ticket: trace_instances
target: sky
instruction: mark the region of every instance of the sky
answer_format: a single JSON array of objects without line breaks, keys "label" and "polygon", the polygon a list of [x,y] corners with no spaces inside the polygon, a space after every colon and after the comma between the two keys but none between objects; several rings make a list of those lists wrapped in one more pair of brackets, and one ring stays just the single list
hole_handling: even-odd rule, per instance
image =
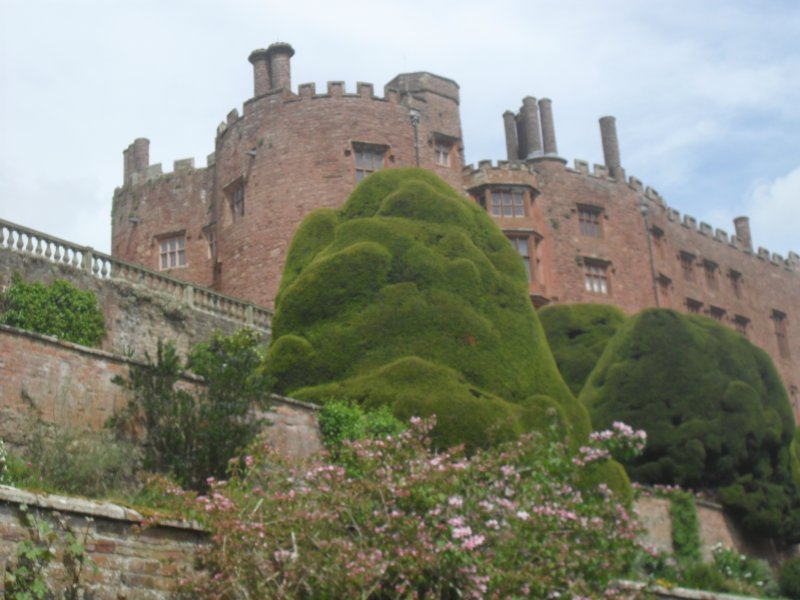
[{"label": "sky", "polygon": [[0,0],[0,218],[105,252],[110,250],[110,209],[114,188],[122,184],[123,150],[137,137],[149,137],[151,164],[161,162],[167,172],[175,159],[194,157],[198,167],[214,149],[215,126],[253,94],[252,67],[246,59],[251,51],[281,40],[293,45],[292,85],[313,81],[323,91],[328,80],[344,80],[350,92],[358,81],[375,83],[376,94],[399,72],[427,71],[453,79],[460,85],[462,124],[467,162],[505,158],[502,112],[519,109],[523,96],[551,98],[560,156],[603,163],[598,118],[615,115],[625,171],[657,190],[671,207],[732,234],[734,217],[749,215],[754,244],[785,256],[800,245],[800,1],[647,0],[493,0],[424,1],[296,0]]}]

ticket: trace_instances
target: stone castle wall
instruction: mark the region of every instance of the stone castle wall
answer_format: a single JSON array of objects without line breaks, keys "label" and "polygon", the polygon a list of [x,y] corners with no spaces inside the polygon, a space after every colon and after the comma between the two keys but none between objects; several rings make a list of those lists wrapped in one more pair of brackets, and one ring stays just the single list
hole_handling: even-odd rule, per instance
[{"label": "stone castle wall", "polygon": [[[125,153],[125,184],[115,192],[112,237],[115,256],[156,269],[159,264],[159,245],[164,236],[185,236],[186,266],[168,271],[171,275],[269,306],[274,302],[288,246],[302,218],[313,209],[339,206],[356,185],[355,151],[364,145],[383,154],[383,168],[416,165],[430,169],[485,208],[529,265],[531,299],[537,308],[550,303],[595,302],[614,304],[630,314],[655,306],[705,314],[742,333],[769,353],[783,378],[796,418],[800,421],[800,256],[793,252],[784,258],[761,248],[753,250],[747,218],[738,218],[734,235],[673,211],[656,192],[624,173],[614,117],[599,119],[605,164],[593,166],[577,160],[572,168],[558,155],[552,101],[525,97],[518,112],[507,111],[503,116],[508,160],[464,167],[457,83],[428,73],[400,74],[385,86],[383,98],[374,95],[373,85],[359,83],[354,93],[348,93],[341,82],[330,82],[322,94],[311,83],[291,89],[290,59],[294,52],[287,43],[253,52],[254,97],[245,102],[242,116],[234,109],[217,129],[216,145],[207,168],[194,170],[188,161],[176,161],[174,174],[162,175],[160,165],[149,165],[147,139],[137,139]],[[523,211],[498,209],[494,199],[519,193],[523,198]],[[243,193],[244,211],[238,218],[232,207],[239,189]],[[596,235],[586,234],[586,219],[596,219]],[[694,274],[683,274],[687,259]],[[450,150],[444,161],[440,149]]]}]

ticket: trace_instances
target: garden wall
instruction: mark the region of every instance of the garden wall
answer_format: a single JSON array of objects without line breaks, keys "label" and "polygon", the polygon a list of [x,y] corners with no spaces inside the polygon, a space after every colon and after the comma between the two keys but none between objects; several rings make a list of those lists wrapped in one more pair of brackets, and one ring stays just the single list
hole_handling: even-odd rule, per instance
[{"label": "garden wall", "polygon": [[[39,421],[66,428],[99,430],[115,410],[128,404],[128,392],[111,382],[114,376],[127,376],[131,366],[144,364],[136,360],[104,351],[58,340],[52,337],[0,325],[0,437],[12,448],[25,447],[31,423]],[[273,424],[265,430],[265,438],[281,451],[294,456],[305,456],[321,448],[316,422],[316,408],[311,405],[274,395],[270,409],[262,414]],[[202,386],[202,381],[188,374],[183,377],[183,384],[192,387]]]},{"label": "garden wall", "polygon": [[[712,561],[712,548],[717,544],[734,549],[739,553],[769,561],[773,564],[781,559],[781,555],[772,542],[766,538],[760,539],[753,536],[745,537],[731,518],[724,513],[721,505],[705,501],[699,500],[695,503],[700,527],[701,551],[704,561]],[[659,551],[673,552],[671,528],[670,499],[645,496],[636,501],[636,509],[645,529],[644,542]]]},{"label": "garden wall", "polygon": [[[86,597],[95,600],[117,600],[121,599],[160,600],[169,598],[179,579],[193,572],[195,552],[207,541],[207,534],[198,526],[184,522],[168,522],[141,529],[143,517],[135,511],[112,504],[67,497],[36,494],[0,485],[0,574],[4,573],[7,565],[13,565],[19,542],[29,539],[29,530],[23,525],[21,505],[27,506],[27,511],[59,533],[58,541],[53,545],[57,555],[49,564],[45,577],[53,592],[66,590],[72,581],[63,563],[64,537],[63,523],[70,527],[79,542],[85,538],[86,553],[97,568],[85,567],[78,582]],[[4,578],[0,576],[0,591],[4,585]]]}]

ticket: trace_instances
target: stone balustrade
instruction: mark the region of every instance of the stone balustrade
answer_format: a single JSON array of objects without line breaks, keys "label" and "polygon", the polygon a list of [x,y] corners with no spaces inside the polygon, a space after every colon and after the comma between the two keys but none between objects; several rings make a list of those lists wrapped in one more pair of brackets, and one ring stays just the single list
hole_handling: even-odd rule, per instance
[{"label": "stone balustrade", "polygon": [[263,332],[269,332],[271,328],[272,311],[268,309],[162,274],[97,251],[90,247],[82,246],[0,219],[0,249],[34,256],[61,265],[81,270],[100,280],[118,280],[145,287],[162,295],[167,296],[193,309],[234,320]]}]

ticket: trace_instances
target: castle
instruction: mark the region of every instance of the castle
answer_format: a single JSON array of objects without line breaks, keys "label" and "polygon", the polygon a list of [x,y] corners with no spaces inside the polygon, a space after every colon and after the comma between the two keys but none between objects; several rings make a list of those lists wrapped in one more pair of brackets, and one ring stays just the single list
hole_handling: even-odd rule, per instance
[{"label": "castle", "polygon": [[273,305],[291,237],[306,214],[320,207],[340,207],[359,180],[379,169],[414,165],[433,171],[488,212],[522,256],[528,270],[530,299],[536,308],[552,303],[597,302],[615,304],[629,314],[653,306],[707,315],[737,330],[770,354],[782,376],[796,417],[800,422],[800,256],[792,251],[787,258],[753,247],[747,217],[736,218],[733,236],[671,209],[656,192],[624,172],[613,116],[599,119],[605,164],[592,167],[577,159],[571,167],[558,153],[551,100],[525,97],[518,111],[503,114],[508,159],[465,167],[457,83],[426,72],[400,74],[385,85],[382,96],[376,96],[373,85],[359,82],[354,94],[346,91],[343,82],[330,81],[322,94],[310,83],[291,90],[291,60],[295,50],[287,43],[278,43],[250,53],[254,74],[254,96],[244,103],[242,115],[234,108],[217,128],[215,147],[204,168],[195,168],[192,159],[175,161],[173,173],[162,173],[161,165],[149,165],[149,140],[138,138],[124,152],[124,181],[114,194],[112,214],[112,255],[262,306]]}]

